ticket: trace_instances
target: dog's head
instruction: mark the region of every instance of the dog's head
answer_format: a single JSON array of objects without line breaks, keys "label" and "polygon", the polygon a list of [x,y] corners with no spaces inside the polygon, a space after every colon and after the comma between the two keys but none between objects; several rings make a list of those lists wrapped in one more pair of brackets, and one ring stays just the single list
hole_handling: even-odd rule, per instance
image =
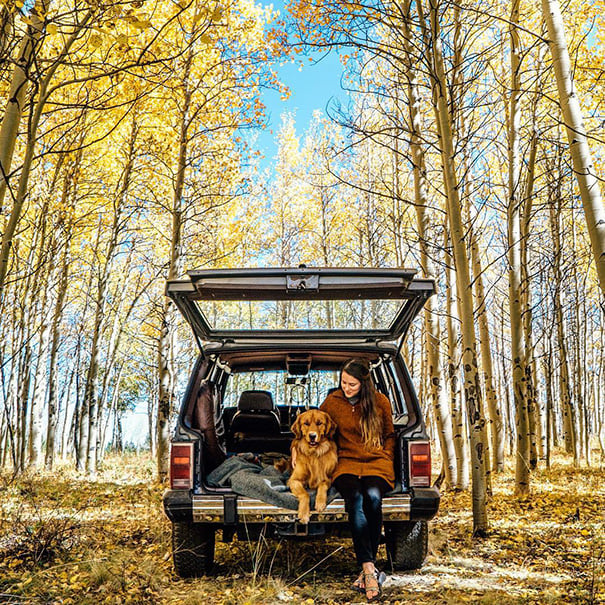
[{"label": "dog's head", "polygon": [[310,409],[299,415],[291,428],[296,438],[300,440],[304,440],[310,447],[315,447],[326,440],[333,437],[336,429],[336,425],[328,414],[318,409]]}]

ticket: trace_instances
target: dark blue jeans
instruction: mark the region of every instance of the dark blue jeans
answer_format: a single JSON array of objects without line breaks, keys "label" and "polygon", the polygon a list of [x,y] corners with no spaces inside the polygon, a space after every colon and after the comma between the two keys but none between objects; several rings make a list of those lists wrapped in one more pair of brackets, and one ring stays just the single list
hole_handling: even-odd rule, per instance
[{"label": "dark blue jeans", "polygon": [[375,562],[381,535],[382,523],[382,496],[391,489],[384,479],[374,476],[361,477],[345,474],[336,478],[333,485],[343,497],[349,518],[349,522],[356,558],[359,565],[368,562]]}]

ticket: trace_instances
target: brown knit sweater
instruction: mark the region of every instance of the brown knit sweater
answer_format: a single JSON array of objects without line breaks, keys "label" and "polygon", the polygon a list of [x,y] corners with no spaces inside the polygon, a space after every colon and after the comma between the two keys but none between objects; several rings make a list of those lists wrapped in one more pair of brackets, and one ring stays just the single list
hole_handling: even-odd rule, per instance
[{"label": "brown knit sweater", "polygon": [[393,462],[394,458],[395,438],[391,406],[387,397],[381,393],[376,392],[376,402],[383,419],[383,446],[377,449],[367,450],[363,443],[361,433],[359,404],[353,406],[345,396],[342,390],[338,389],[329,395],[321,405],[320,409],[329,414],[338,426],[335,437],[338,448],[338,464],[332,479],[344,474],[352,474],[358,476],[380,476],[393,488],[395,479]]}]

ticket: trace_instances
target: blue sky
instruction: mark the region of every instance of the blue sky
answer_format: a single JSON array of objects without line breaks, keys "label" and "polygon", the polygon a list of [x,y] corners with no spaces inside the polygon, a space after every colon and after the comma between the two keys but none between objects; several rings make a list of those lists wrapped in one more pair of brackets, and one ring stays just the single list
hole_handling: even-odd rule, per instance
[{"label": "blue sky", "polygon": [[263,92],[262,99],[267,108],[266,112],[269,124],[267,130],[258,133],[255,147],[265,154],[264,166],[270,164],[277,151],[275,139],[281,123],[281,117],[284,112],[290,112],[295,116],[296,130],[299,135],[307,129],[313,113],[317,108],[325,114],[327,106],[333,98],[339,98],[344,105],[347,93],[341,89],[342,66],[336,51],[326,55],[316,54],[312,63],[304,56],[301,67],[300,62],[284,64],[277,69],[278,77],[292,92],[287,100],[281,100],[279,93],[269,90]]}]

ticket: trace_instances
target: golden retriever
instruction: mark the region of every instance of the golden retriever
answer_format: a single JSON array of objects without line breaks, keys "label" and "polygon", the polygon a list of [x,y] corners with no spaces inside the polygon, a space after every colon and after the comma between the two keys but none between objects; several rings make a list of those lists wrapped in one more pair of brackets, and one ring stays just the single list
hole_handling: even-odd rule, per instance
[{"label": "golden retriever", "polygon": [[310,498],[306,488],[316,489],[315,511],[320,512],[325,509],[327,502],[327,493],[332,481],[332,476],[337,464],[337,448],[333,438],[336,429],[336,425],[327,413],[317,409],[310,409],[301,414],[291,427],[295,437],[291,445],[291,450],[294,466],[288,485],[291,491],[298,498],[298,518],[301,523],[308,524],[310,517]]}]

